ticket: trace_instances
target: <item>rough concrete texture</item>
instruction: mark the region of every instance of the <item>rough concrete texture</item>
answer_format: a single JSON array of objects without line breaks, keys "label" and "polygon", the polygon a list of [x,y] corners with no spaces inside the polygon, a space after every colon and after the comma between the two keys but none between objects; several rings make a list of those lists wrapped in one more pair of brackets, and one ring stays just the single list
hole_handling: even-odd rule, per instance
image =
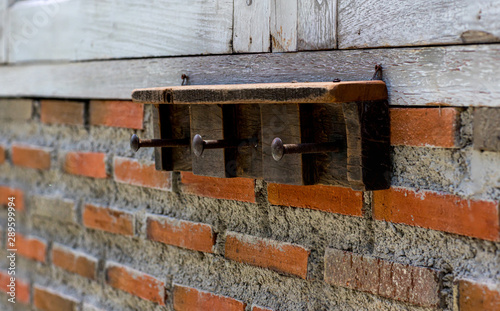
[{"label": "rough concrete texture", "polygon": [[[82,203],[89,202],[133,212],[136,216],[136,237],[126,237],[83,228],[79,217],[74,225],[45,217],[18,217],[21,230],[101,258],[97,281],[92,281],[58,268],[18,258],[18,270],[21,276],[35,283],[62,291],[67,294],[83,298],[83,310],[172,310],[172,297],[168,296],[166,308],[104,285],[103,261],[111,260],[152,275],[166,282],[168,291],[173,282],[228,296],[247,302],[249,306],[256,304],[280,310],[426,310],[411,305],[362,292],[328,285],[323,280],[323,256],[327,247],[364,254],[405,264],[436,268],[444,273],[443,293],[445,310],[452,310],[452,281],[458,277],[479,278],[500,281],[500,244],[436,231],[372,220],[370,210],[371,193],[365,193],[365,217],[353,217],[299,208],[272,206],[267,202],[266,183],[257,180],[257,204],[205,198],[115,183],[111,178],[102,180],[64,174],[61,170],[65,152],[71,150],[99,151],[108,153],[108,167],[112,166],[112,156],[127,156],[149,161],[154,159],[152,149],[142,149],[135,154],[129,149],[128,141],[132,132],[144,137],[151,136],[150,122],[145,123],[146,129],[141,131],[104,127],[80,127],[57,125],[42,125],[37,120],[30,122],[4,122],[0,127],[0,143],[9,146],[14,141],[53,147],[56,151],[53,155],[54,164],[50,171],[39,171],[15,167],[8,164],[0,165],[0,183],[25,189],[29,198],[29,209],[36,205],[37,196],[57,197],[76,201],[76,215],[81,215]],[[474,151],[470,146],[470,111],[465,111],[461,121],[467,123],[462,127],[464,148],[455,150],[403,147],[393,147],[393,185],[451,193],[473,198],[500,199],[500,154]],[[287,276],[268,270],[224,259],[224,239],[226,230],[301,245],[311,250],[308,280]],[[214,254],[201,253],[153,242],[145,239],[146,213],[158,214],[212,225],[218,235]],[[0,308],[7,311],[12,307],[1,294]],[[6,268],[5,251],[0,251],[0,268]],[[6,213],[2,211],[1,226],[5,229]],[[148,121],[151,110],[148,106],[145,113]],[[24,310],[23,305],[16,305],[13,310]],[[174,175],[174,187],[179,176]]]}]

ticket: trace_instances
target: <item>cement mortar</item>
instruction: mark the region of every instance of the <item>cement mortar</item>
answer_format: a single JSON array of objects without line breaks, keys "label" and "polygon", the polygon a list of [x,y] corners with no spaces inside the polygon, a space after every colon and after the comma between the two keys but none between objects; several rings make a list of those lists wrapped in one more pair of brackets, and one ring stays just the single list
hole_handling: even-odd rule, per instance
[{"label": "cement mortar", "polygon": [[[111,179],[100,180],[66,174],[61,171],[65,151],[76,150],[107,152],[107,163],[111,168],[113,156],[133,157],[147,162],[153,160],[153,149],[144,149],[134,154],[127,144],[132,132],[144,137],[151,137],[148,121],[144,131],[140,131],[103,127],[48,126],[33,122],[4,122],[0,128],[1,144],[8,146],[15,140],[54,148],[52,170],[43,172],[11,166],[7,163],[0,166],[0,183],[25,189],[27,206],[36,204],[36,196],[41,195],[76,200],[76,214],[80,216],[82,205],[87,202],[133,212],[136,218],[136,235],[131,238],[83,228],[80,217],[73,225],[42,217],[19,216],[21,231],[83,251],[101,259],[98,280],[92,281],[56,268],[20,258],[18,268],[23,276],[37,284],[60,290],[69,295],[83,298],[85,305],[84,310],[92,310],[91,306],[108,310],[172,310],[172,296],[168,297],[166,308],[104,285],[103,261],[111,260],[152,275],[165,282],[168,290],[174,282],[246,301],[248,311],[253,304],[283,310],[426,310],[408,304],[353,290],[329,285],[323,282],[324,252],[329,247],[372,256],[400,263],[434,268],[444,272],[443,292],[446,311],[452,308],[452,281],[458,277],[478,278],[498,281],[500,277],[499,264],[500,244],[426,229],[371,220],[370,205],[371,193],[364,193],[364,217],[347,216],[306,209],[270,205],[267,201],[267,184],[259,179],[256,183],[257,204],[206,198],[116,183]],[[472,150],[470,139],[470,110],[462,113],[462,141],[464,149],[451,150],[435,148],[393,147],[393,185],[456,194],[469,198],[498,200],[500,196],[500,154]],[[309,263],[307,280],[227,260],[223,257],[226,230],[268,239],[298,244],[312,250]],[[217,235],[215,254],[205,254],[145,240],[145,218],[147,213],[158,214],[212,225]],[[3,294],[0,306],[4,311],[11,307]],[[5,252],[0,251],[0,264],[6,267]],[[2,213],[1,226],[5,228],[6,214]],[[174,188],[177,188],[178,175],[174,173]],[[15,310],[23,310],[22,305],[16,305]],[[150,115],[150,106],[145,113]]]}]

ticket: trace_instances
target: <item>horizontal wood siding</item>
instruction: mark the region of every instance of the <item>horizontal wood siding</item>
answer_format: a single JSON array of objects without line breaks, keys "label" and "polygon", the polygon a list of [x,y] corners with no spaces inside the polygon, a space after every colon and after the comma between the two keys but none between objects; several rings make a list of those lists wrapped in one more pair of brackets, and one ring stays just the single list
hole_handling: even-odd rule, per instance
[{"label": "horizontal wood siding", "polygon": [[489,0],[467,0],[445,1],[424,0],[414,1],[382,0],[339,0],[338,26],[339,49],[354,48],[425,45],[500,42],[500,2]]},{"label": "horizontal wood siding", "polygon": [[181,55],[231,53],[233,0],[202,1],[186,0],[163,0],[145,1],[123,0],[119,1],[107,0],[69,0],[67,1],[19,1],[10,8],[10,26],[14,40],[9,40],[9,62],[52,60],[78,60]]},{"label": "horizontal wood siding", "polygon": [[214,56],[108,61],[62,64],[41,64],[26,66],[0,66],[0,97],[25,96],[45,96],[71,98],[101,98],[130,99],[133,89],[157,86],[170,86],[181,85],[181,73],[189,75],[191,84],[225,84],[306,81],[331,81],[336,78],[344,80],[370,80],[374,71],[374,64],[379,63],[383,66],[383,77],[388,87],[390,105],[418,105],[491,106],[498,106],[500,71],[492,69],[493,64],[500,64],[500,45],[486,45],[360,50],[339,50],[329,51],[275,54],[271,53],[263,54],[235,55],[228,57]]},{"label": "horizontal wood siding", "polygon": [[6,28],[7,24],[6,22],[7,18],[7,14],[8,10],[7,11],[8,0],[0,0],[0,63],[2,63],[6,62],[6,41],[5,37],[7,36],[7,32]]}]

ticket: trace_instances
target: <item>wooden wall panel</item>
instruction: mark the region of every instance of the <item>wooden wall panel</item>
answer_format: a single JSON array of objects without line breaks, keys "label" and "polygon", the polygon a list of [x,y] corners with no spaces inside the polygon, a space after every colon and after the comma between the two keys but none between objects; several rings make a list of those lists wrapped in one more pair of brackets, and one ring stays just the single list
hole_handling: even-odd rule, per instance
[{"label": "wooden wall panel", "polygon": [[8,9],[7,11],[8,0],[0,0],[0,63],[2,63],[6,61],[6,42],[7,42],[6,38],[8,34],[6,29],[7,23],[6,24],[7,19],[7,15]]},{"label": "wooden wall panel", "polygon": [[317,50],[332,49],[336,48],[336,34],[337,12],[337,0],[298,0],[298,28],[297,33],[298,37],[297,42],[297,50]]},{"label": "wooden wall panel", "polygon": [[0,67],[0,97],[25,96],[76,98],[105,98],[130,99],[133,89],[160,86],[181,85],[181,74],[185,73],[190,76],[190,84],[224,84],[305,81],[331,81],[336,78],[344,80],[368,80],[372,77],[375,64],[383,64],[383,78],[388,87],[390,105],[406,105],[500,106],[499,70],[492,70],[492,64],[500,64],[500,44],[485,45],[359,50],[341,50],[276,54],[272,53],[223,56],[183,57],[90,62],[63,64],[44,64]]},{"label": "wooden wall panel", "polygon": [[270,20],[271,0],[234,0],[234,21],[233,44],[233,48],[234,52],[270,52]]},{"label": "wooden wall panel", "polygon": [[297,0],[272,0],[271,7],[271,29],[272,51],[275,52],[280,52],[297,51],[297,41],[298,5]]},{"label": "wooden wall panel", "polygon": [[188,0],[162,0],[146,1],[124,0],[69,0],[65,1],[19,1],[10,8],[12,35],[22,39],[22,43],[16,42],[10,43],[9,62],[52,60],[77,60],[182,55],[231,53],[233,0],[202,1]]},{"label": "wooden wall panel", "polygon": [[338,27],[338,43],[340,49],[353,48],[424,45],[433,45],[473,43],[500,42],[500,2],[493,0],[467,0],[445,1],[426,0],[414,1],[382,0],[339,0]]}]

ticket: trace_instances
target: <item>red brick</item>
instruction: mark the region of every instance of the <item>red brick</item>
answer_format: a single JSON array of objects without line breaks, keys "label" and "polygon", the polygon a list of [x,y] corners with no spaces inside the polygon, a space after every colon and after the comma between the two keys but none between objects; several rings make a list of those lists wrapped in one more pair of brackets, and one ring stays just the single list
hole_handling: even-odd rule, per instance
[{"label": "red brick", "polygon": [[148,164],[141,164],[138,160],[120,157],[114,157],[114,179],[116,182],[157,189],[169,191],[171,190],[171,172],[156,171],[154,163]]},{"label": "red brick", "polygon": [[136,103],[129,101],[101,101],[95,100],[90,102],[90,125],[101,125],[115,127],[119,127],[135,129],[143,129],[144,105],[140,103]]},{"label": "red brick", "polygon": [[54,244],[52,250],[52,262],[54,266],[57,266],[72,273],[75,273],[87,278],[92,279],[96,279],[96,271],[98,262],[97,258],[69,248],[62,246],[63,245]]},{"label": "red brick", "polygon": [[25,207],[24,200],[24,194],[22,190],[21,189],[13,188],[5,186],[0,186],[0,206],[4,206],[7,207],[9,202],[9,197],[13,197],[16,199],[12,202],[14,202],[16,211],[24,211]]},{"label": "red brick", "polygon": [[51,161],[50,149],[48,148],[37,146],[32,146],[17,144],[12,144],[12,160],[13,164],[18,166],[37,169],[44,170],[50,169]]},{"label": "red brick", "polygon": [[363,193],[360,191],[354,191],[348,188],[318,185],[312,186],[301,186],[278,184],[268,184],[268,199],[271,204],[278,205],[292,206],[296,207],[314,209],[329,212],[355,216],[362,216],[363,200]]},{"label": "red brick", "polygon": [[275,311],[272,309],[266,308],[254,305],[253,307],[252,305],[252,311]]},{"label": "red brick", "polygon": [[108,262],[106,269],[106,283],[113,287],[150,301],[154,302],[160,305],[165,305],[166,292],[165,287],[165,283],[154,277],[137,270],[114,263]]},{"label": "red brick", "polygon": [[83,223],[85,227],[93,229],[102,230],[107,232],[130,236],[134,235],[134,218],[133,214],[123,211],[97,206],[90,204],[85,204],[83,212]]},{"label": "red brick", "polygon": [[457,108],[446,107],[448,108],[393,108],[390,110],[391,128],[391,145],[426,146],[448,148],[459,148],[458,139],[460,112]]},{"label": "red brick", "polygon": [[79,302],[76,298],[72,297],[60,292],[51,289],[45,288],[35,285],[34,288],[34,300],[33,302],[36,308],[46,311],[75,311],[79,309]]},{"label": "red brick", "polygon": [[463,279],[458,281],[458,300],[460,311],[474,311],[478,310],[491,311],[496,311],[500,310],[500,284],[493,284],[483,283],[472,280],[467,280]]},{"label": "red brick", "polygon": [[327,249],[325,255],[325,268],[324,277],[326,282],[332,285],[344,287],[366,292],[424,307],[435,307],[440,305],[440,284],[439,273],[432,269],[395,263],[367,256],[358,255],[350,252],[333,249]]},{"label": "red brick", "polygon": [[55,100],[41,100],[41,122],[48,124],[56,124],[79,125],[84,125],[84,103],[75,101]]},{"label": "red brick", "polygon": [[254,203],[256,202],[255,191],[255,180],[246,178],[219,178],[202,176],[198,176],[188,172],[181,172],[182,191],[187,194],[191,194],[206,197],[221,199],[234,200]]},{"label": "red brick", "polygon": [[210,225],[182,220],[163,216],[148,216],[147,221],[147,237],[152,240],[161,242],[167,244],[203,252],[213,253],[213,247],[215,243],[215,235]]},{"label": "red brick", "polygon": [[457,196],[427,191],[421,191],[417,192],[401,188],[392,188],[388,190],[375,191],[373,197],[373,217],[378,220],[383,220],[396,223],[401,223],[409,225],[474,237],[487,240],[496,241],[500,241],[500,230],[499,221],[498,202],[463,199]]},{"label": "red brick", "polygon": [[105,158],[106,158],[106,154],[102,153],[92,152],[67,152],[65,159],[64,169],[66,173],[83,176],[97,178],[107,178]]},{"label": "red brick", "polygon": [[6,248],[11,249],[17,249],[17,254],[24,257],[37,261],[44,263],[46,262],[46,254],[47,246],[46,242],[38,238],[25,236],[19,233],[16,233],[15,240],[15,246],[13,247],[9,245],[10,241],[7,239],[8,243]]},{"label": "red brick", "polygon": [[275,271],[297,276],[306,279],[307,275],[308,259],[310,251],[299,245],[288,243],[275,241],[241,234],[233,232],[228,232],[225,245],[225,257],[232,260],[256,266],[270,269]]},{"label": "red brick", "polygon": [[5,150],[4,146],[1,146],[0,144],[0,164],[3,164],[5,161]]},{"label": "red brick", "polygon": [[204,291],[197,289],[176,284],[174,284],[173,299],[174,310],[179,311],[200,311],[213,310],[236,311],[244,311],[246,307],[245,303],[230,297],[223,296]]},{"label": "red brick", "polygon": [[[9,293],[9,286],[11,282],[11,278],[15,279],[14,284],[15,282],[15,301],[20,302],[25,304],[29,304],[30,300],[30,287],[29,283],[23,280],[18,277],[11,275],[9,275],[7,271],[0,271],[0,281],[1,291],[6,292],[4,293]],[[10,296],[7,298],[11,298]]]}]

